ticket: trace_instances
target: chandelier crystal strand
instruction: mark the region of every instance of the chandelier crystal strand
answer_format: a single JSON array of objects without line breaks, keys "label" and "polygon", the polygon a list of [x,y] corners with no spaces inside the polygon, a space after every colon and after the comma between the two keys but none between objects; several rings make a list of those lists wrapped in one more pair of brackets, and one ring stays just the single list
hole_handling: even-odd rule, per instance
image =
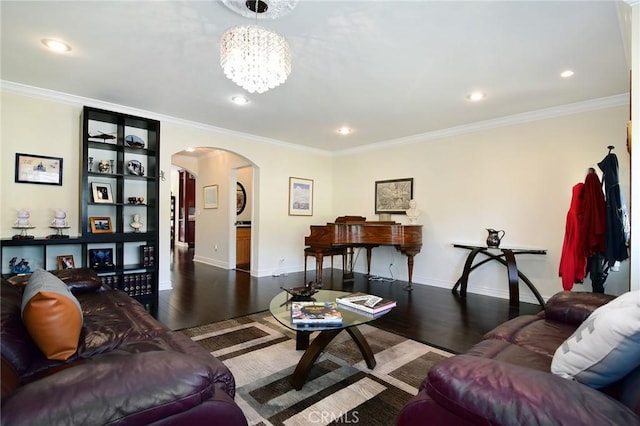
[{"label": "chandelier crystal strand", "polygon": [[235,83],[251,93],[262,93],[279,85],[286,81],[291,71],[291,55],[289,45],[283,36],[255,25],[232,27],[225,31],[220,42],[220,63],[226,76]]}]

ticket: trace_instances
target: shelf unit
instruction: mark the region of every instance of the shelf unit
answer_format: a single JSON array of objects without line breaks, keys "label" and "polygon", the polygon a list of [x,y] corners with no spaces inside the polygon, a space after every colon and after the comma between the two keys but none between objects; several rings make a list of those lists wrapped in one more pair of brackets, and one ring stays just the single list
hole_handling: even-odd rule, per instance
[{"label": "shelf unit", "polygon": [[[80,212],[80,235],[76,237],[55,239],[40,238],[32,239],[3,239],[0,243],[2,247],[3,269],[7,260],[13,257],[31,259],[31,270],[38,267],[49,270],[57,268],[56,256],[73,254],[76,267],[93,267],[105,283],[128,292],[145,306],[152,314],[157,315],[158,295],[158,271],[157,252],[159,245],[159,167],[160,121],[107,111],[84,106],[82,116],[82,127],[79,206]],[[141,224],[137,229],[131,226],[135,214]],[[110,223],[110,228],[102,229],[105,223]]]}]

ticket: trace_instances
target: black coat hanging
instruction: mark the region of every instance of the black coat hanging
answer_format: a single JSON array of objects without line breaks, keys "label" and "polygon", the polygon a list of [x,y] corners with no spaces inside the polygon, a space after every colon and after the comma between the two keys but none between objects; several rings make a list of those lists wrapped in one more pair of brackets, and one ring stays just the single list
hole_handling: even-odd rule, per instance
[{"label": "black coat hanging", "polygon": [[603,174],[603,184],[605,192],[606,208],[606,234],[605,257],[606,262],[611,266],[617,261],[622,261],[628,259],[628,252],[624,229],[623,204],[619,182],[619,168],[616,154],[612,153],[613,146],[609,146],[609,153],[598,165]]}]

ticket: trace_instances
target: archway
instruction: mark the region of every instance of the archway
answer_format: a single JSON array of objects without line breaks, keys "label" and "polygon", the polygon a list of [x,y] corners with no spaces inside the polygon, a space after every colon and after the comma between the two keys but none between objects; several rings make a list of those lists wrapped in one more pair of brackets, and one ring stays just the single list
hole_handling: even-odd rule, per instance
[{"label": "archway", "polygon": [[[184,214],[194,222],[194,249],[193,260],[226,269],[234,269],[239,268],[249,273],[257,258],[251,236],[256,230],[254,200],[257,194],[257,168],[251,160],[233,152],[212,147],[198,147],[174,153],[171,157],[172,170],[171,177],[172,194],[180,190],[174,181],[179,175],[179,170],[183,170],[194,176],[194,207],[192,211],[182,212],[177,207],[176,215]],[[239,210],[238,182],[243,186],[243,209]],[[174,238],[180,236],[179,232],[174,231]],[[237,256],[242,256],[239,262]]]}]

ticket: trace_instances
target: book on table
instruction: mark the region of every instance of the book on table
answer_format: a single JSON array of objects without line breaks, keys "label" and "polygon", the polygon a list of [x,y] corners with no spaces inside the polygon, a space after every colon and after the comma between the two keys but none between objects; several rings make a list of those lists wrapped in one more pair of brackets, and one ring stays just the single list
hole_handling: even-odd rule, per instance
[{"label": "book on table", "polygon": [[337,298],[336,300],[339,305],[347,306],[371,314],[377,314],[388,310],[396,306],[396,301],[379,297],[374,295],[359,292],[357,293],[353,293],[347,296]]},{"label": "book on table", "polygon": [[342,316],[339,310],[336,302],[315,302],[301,301],[299,302],[292,302],[291,309],[291,323],[299,325],[342,325]]},{"label": "book on table", "polygon": [[363,310],[359,308],[355,308],[344,304],[338,304],[339,309],[343,312],[347,311],[352,312],[365,317],[369,318],[373,320],[381,317],[387,314],[391,309],[391,308],[375,313],[370,313]]}]

